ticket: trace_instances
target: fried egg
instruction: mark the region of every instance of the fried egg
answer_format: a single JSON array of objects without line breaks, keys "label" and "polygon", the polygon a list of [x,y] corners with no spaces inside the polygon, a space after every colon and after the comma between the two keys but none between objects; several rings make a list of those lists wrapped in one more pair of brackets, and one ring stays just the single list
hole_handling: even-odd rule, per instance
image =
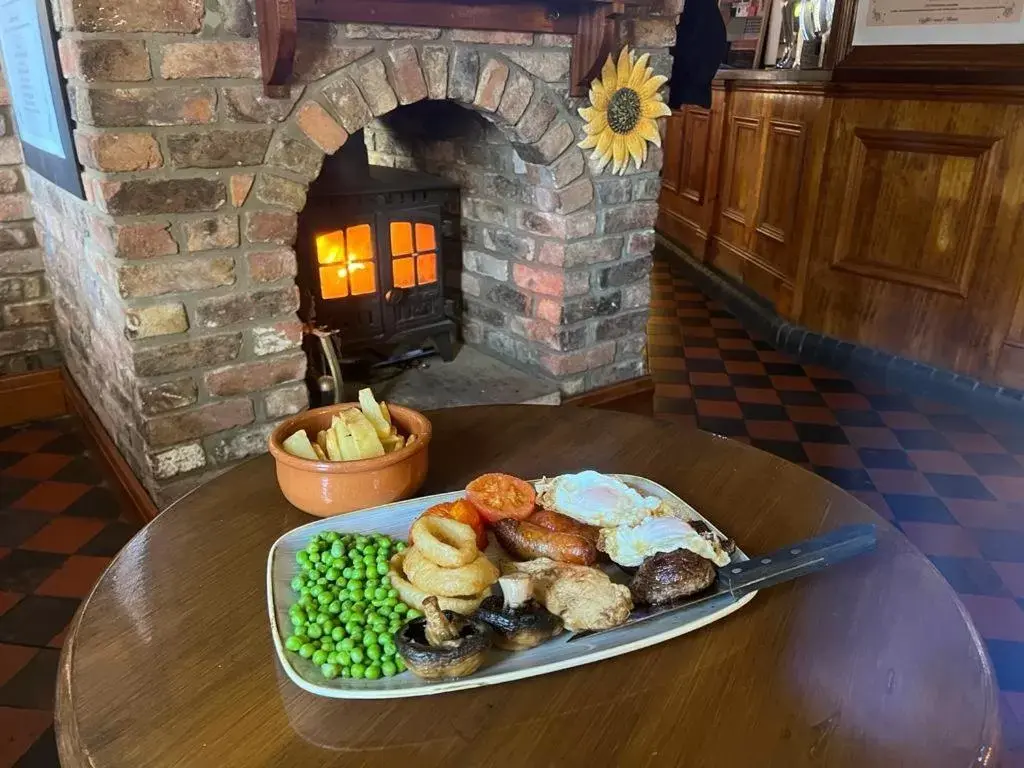
[{"label": "fried egg", "polygon": [[572,518],[580,522],[600,527],[609,527],[638,524],[653,513],[662,502],[654,497],[645,497],[618,479],[590,470],[578,473],[562,475],[549,480],[543,480],[537,484],[538,502],[544,507]]},{"label": "fried egg", "polygon": [[721,567],[729,563],[731,559],[716,539],[705,538],[686,522],[674,516],[651,516],[635,525],[601,529],[597,548],[608,554],[611,559],[622,567],[639,567],[646,558],[658,553],[670,552],[679,549],[687,549]]}]

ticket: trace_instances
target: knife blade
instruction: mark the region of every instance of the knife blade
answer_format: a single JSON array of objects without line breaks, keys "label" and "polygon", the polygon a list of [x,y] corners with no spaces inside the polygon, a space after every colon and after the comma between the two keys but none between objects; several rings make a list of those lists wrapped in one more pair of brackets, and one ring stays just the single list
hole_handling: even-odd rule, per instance
[{"label": "knife blade", "polygon": [[874,549],[877,543],[877,529],[873,523],[840,527],[824,535],[790,545],[771,553],[732,563],[717,569],[717,577],[713,586],[700,594],[652,606],[641,606],[633,610],[625,623],[607,629],[579,631],[568,639],[568,643],[641,623],[671,613],[683,610],[724,595],[731,595],[735,600],[751,592],[779,584],[823,569],[841,561]]}]

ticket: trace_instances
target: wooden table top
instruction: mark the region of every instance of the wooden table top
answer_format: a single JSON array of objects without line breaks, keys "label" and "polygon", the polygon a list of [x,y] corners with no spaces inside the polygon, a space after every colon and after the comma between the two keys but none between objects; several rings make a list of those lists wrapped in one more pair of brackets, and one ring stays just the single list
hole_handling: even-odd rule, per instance
[{"label": "wooden table top", "polygon": [[343,701],[317,698],[290,684],[274,658],[266,608],[265,571],[268,549],[281,534],[310,520],[280,496],[269,455],[250,461],[206,485],[164,512],[125,547],[82,608],[63,648],[56,713],[58,745],[64,767],[255,766],[671,766],[945,766],[994,765],[999,737],[996,688],[982,643],[953,591],[932,566],[903,536],[853,497],[805,470],[736,442],[638,416],[577,408],[502,406],[435,411],[430,471],[424,494],[459,489],[480,472],[502,470],[528,478],[588,468],[644,475],[677,492],[750,552],[763,553],[841,525],[874,521],[880,530],[878,550],[811,577],[764,591],[740,611],[698,631],[638,652],[554,674],[441,696],[382,701]]}]

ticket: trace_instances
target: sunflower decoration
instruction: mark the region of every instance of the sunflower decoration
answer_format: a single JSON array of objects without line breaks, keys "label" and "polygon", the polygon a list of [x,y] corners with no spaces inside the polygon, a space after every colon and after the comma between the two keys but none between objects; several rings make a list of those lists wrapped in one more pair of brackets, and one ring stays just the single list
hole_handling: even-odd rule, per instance
[{"label": "sunflower decoration", "polygon": [[631,157],[638,170],[647,157],[648,141],[661,147],[661,138],[655,119],[672,113],[662,100],[658,90],[669,78],[653,74],[653,68],[647,66],[650,54],[643,54],[637,60],[628,47],[624,47],[615,64],[610,54],[602,69],[601,77],[593,81],[589,94],[591,106],[578,109],[585,122],[586,138],[577,145],[583,149],[595,149],[591,156],[598,162],[597,171],[602,170],[611,160],[613,173],[624,174]]}]

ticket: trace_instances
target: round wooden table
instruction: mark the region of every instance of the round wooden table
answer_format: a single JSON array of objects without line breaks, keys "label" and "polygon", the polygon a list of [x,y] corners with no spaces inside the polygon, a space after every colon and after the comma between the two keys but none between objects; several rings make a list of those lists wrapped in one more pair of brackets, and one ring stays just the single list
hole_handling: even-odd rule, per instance
[{"label": "round wooden table", "polygon": [[641,651],[547,676],[440,696],[383,701],[345,701],[316,698],[291,684],[278,666],[271,643],[265,593],[265,564],[270,545],[284,532],[310,520],[280,496],[269,455],[245,463],[181,500],[138,534],[120,553],[84,605],[64,644],[56,712],[59,750],[64,768],[172,766],[380,766],[413,768],[479,766],[891,766],[940,767],[996,764],[999,736],[996,687],[983,645],[954,592],[925,558],[874,512],[826,481],[783,460],[723,438],[632,415],[588,409],[510,406],[455,409],[431,414],[435,429],[425,494],[457,489],[482,472],[500,470],[529,478],[588,468],[645,475],[678,493],[752,553],[763,553],[844,524],[874,522],[880,530],[878,550],[821,573],[764,591],[742,610],[701,630]]}]

